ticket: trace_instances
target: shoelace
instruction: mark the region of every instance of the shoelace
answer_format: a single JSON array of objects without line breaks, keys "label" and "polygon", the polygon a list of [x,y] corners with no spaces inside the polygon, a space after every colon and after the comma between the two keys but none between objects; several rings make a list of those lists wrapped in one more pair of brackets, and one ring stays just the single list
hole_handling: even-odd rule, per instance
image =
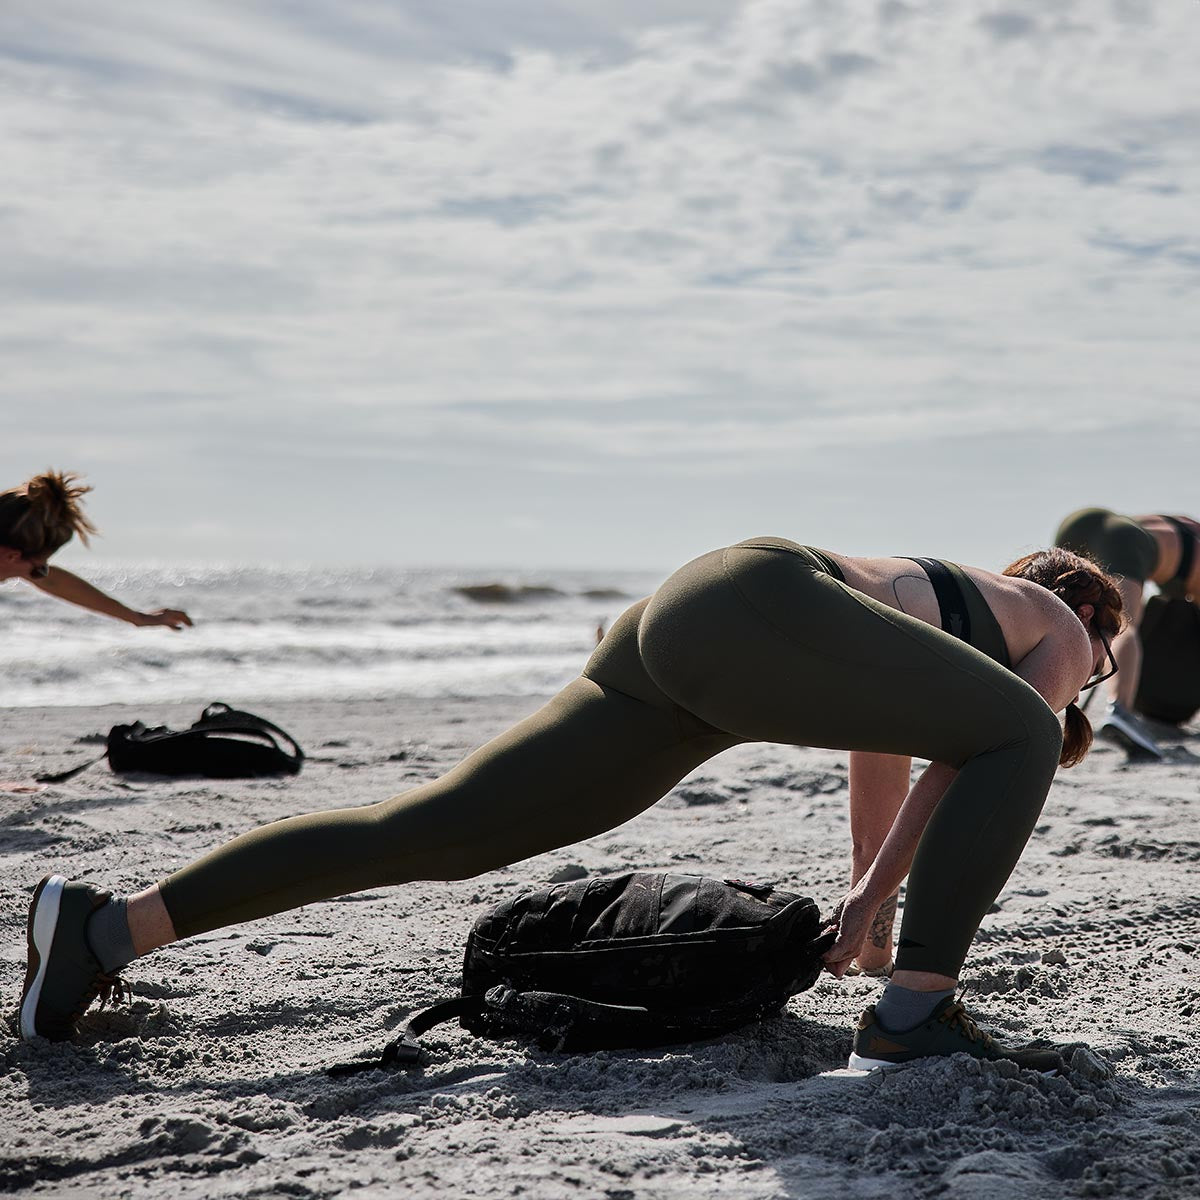
[{"label": "shoelace", "polygon": [[975,1022],[967,1013],[961,1001],[956,1000],[953,1004],[949,1005],[939,1017],[939,1021],[951,1028],[957,1027],[971,1042],[980,1041],[987,1047],[995,1041],[990,1035],[979,1029]]},{"label": "shoelace", "polygon": [[132,993],[127,983],[123,980],[118,971],[110,975],[98,973],[93,980],[92,984],[84,993],[71,1017],[72,1022],[81,1017],[95,999],[99,998],[101,1010],[110,1004],[115,1005],[129,1001],[132,997]]},{"label": "shoelace", "polygon": [[115,972],[111,975],[101,976],[101,983],[98,993],[101,1009],[111,1002],[114,1007],[118,1004],[126,1003],[132,999],[132,992],[127,982],[120,976],[119,972]]}]

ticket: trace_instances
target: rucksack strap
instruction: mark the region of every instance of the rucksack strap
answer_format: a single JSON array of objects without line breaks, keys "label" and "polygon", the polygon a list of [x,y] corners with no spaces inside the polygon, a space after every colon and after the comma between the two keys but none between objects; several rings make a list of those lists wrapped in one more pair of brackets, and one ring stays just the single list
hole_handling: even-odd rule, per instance
[{"label": "rucksack strap", "polygon": [[[571,995],[541,991],[520,992],[498,985],[483,995],[477,994],[444,1001],[417,1012],[377,1057],[338,1064],[326,1069],[327,1074],[338,1077],[379,1069],[420,1065],[425,1055],[418,1037],[433,1027],[458,1016],[468,1028],[477,1023],[491,1034],[502,1036],[507,1032],[536,1041],[546,1049],[560,1049],[575,1027],[597,1030],[621,1030],[627,1034],[630,1024],[639,1025],[651,1017],[645,1007],[615,1005]],[[696,1015],[678,1022],[685,1027],[696,1025]]]},{"label": "rucksack strap", "polygon": [[107,756],[107,751],[103,754],[65,771],[54,773],[42,773],[34,776],[36,781],[44,783],[61,783],[71,779],[102,760]]},{"label": "rucksack strap", "polygon": [[420,1065],[425,1054],[418,1039],[420,1035],[439,1024],[465,1014],[469,1015],[478,1014],[486,1004],[484,996],[476,995],[448,1000],[428,1007],[415,1013],[402,1028],[400,1034],[386,1045],[380,1055],[374,1058],[343,1063],[327,1068],[326,1073],[335,1077],[347,1076],[371,1070]]}]

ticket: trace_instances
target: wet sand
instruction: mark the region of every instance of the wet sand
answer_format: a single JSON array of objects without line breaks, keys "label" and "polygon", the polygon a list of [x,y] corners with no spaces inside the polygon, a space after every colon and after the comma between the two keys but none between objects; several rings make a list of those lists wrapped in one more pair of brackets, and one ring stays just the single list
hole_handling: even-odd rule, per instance
[{"label": "wet sand", "polygon": [[[611,833],[470,881],[363,893],[193,939],[131,965],[132,1004],[88,1016],[77,1044],[19,1043],[7,1021],[0,1033],[0,1192],[62,1197],[356,1197],[721,1198],[948,1197],[973,1200],[1090,1196],[1178,1197],[1200,1193],[1200,1084],[1195,1051],[1200,982],[1200,729],[1167,736],[1168,762],[1129,766],[1122,751],[1101,743],[1081,768],[1060,772],[1033,840],[977,938],[963,976],[971,1011],[999,1036],[1085,1042],[1068,1077],[1050,1078],[958,1057],[855,1078],[841,1073],[857,1013],[879,993],[878,981],[823,979],[778,1018],[720,1039],[666,1049],[565,1056],[474,1038],[450,1024],[426,1036],[431,1062],[419,1070],[329,1079],[324,1066],[380,1047],[412,1009],[457,993],[464,940],[473,919],[499,899],[574,867],[599,875],[643,868],[777,881],[830,909],[846,886],[849,839],[844,755],[768,745],[740,747],[705,765],[652,810]],[[379,800],[436,775],[534,707],[511,699],[399,703],[276,703],[232,698],[288,727],[311,754],[302,776],[284,781],[232,782],[114,777],[103,762],[64,784],[26,791],[33,773],[63,769],[101,750],[90,737],[133,718],[184,726],[202,706],[0,710],[0,990],[14,1013],[24,969],[24,916],[32,886],[49,870],[131,891],[249,827],[294,813]]]}]

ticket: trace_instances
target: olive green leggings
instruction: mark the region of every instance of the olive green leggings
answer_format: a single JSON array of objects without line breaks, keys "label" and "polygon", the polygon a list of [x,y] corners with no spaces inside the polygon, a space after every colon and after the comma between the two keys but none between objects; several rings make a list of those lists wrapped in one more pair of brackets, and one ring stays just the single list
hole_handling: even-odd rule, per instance
[{"label": "olive green leggings", "polygon": [[978,924],[1008,877],[1037,820],[1057,764],[1062,735],[1057,719],[1034,689],[972,647],[848,588],[826,570],[819,556],[783,539],[759,538],[704,555],[688,564],[617,620],[578,678],[533,715],[485,745],[439,779],[382,803],[290,818],[250,831],[162,881],[162,898],[181,937],[354,891],[417,880],[463,879],[611,829],[646,809],[704,760],[740,742],[759,741],[916,755],[961,768],[928,824],[911,868],[897,963],[902,968],[957,975]]}]

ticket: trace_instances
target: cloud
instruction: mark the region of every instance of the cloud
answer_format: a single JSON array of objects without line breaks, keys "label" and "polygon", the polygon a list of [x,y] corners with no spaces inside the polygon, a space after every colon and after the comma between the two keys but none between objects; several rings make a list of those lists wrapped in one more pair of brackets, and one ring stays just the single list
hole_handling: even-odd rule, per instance
[{"label": "cloud", "polygon": [[1021,12],[1000,10],[986,13],[979,18],[979,25],[1000,42],[1030,37],[1038,31],[1037,22],[1031,17]]},{"label": "cloud", "polygon": [[1150,164],[1139,149],[1119,150],[1086,146],[1056,145],[1044,148],[1038,156],[1039,165],[1048,172],[1067,174],[1086,184],[1114,185],[1136,171],[1146,169]]},{"label": "cloud", "polygon": [[26,2],[0,16],[0,79],[8,96],[1,148],[11,184],[0,219],[9,254],[1,280],[5,406],[20,404],[23,420],[0,454],[9,471],[71,429],[73,449],[139,461],[199,445],[214,465],[252,444],[258,453],[471,464],[485,479],[490,457],[597,476],[613,465],[652,461],[673,472],[755,475],[813,447],[1123,428],[1133,397],[1146,418],[1198,427],[1192,382],[1200,365],[1187,297],[1200,267],[1193,198],[1200,186],[1189,11],[1164,3],[1096,8],[1076,0],[1045,7],[765,0],[737,4],[621,3],[605,13],[578,2],[440,5],[411,2],[200,4]]}]

